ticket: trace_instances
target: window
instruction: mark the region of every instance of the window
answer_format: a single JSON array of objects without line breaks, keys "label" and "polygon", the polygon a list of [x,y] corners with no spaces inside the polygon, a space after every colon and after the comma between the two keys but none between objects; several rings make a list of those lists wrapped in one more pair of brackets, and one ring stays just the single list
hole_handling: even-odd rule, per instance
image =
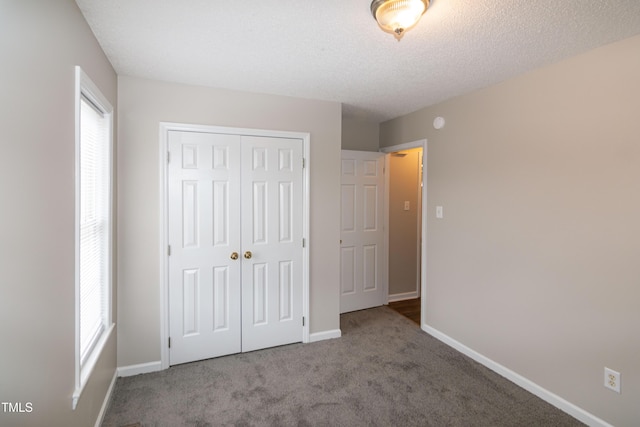
[{"label": "window", "polygon": [[75,343],[76,381],[73,402],[74,409],[91,372],[113,328],[111,319],[112,227],[112,193],[111,189],[112,175],[112,118],[113,110],[110,104],[80,67],[76,67],[76,162],[75,166],[76,194],[75,264],[76,300],[76,338]]}]

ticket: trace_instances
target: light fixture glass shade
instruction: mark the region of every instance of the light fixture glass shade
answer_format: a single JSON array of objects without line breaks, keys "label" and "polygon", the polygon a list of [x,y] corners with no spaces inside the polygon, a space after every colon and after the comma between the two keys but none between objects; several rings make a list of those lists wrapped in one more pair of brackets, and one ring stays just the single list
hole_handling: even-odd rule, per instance
[{"label": "light fixture glass shade", "polygon": [[405,32],[417,23],[426,10],[429,4],[429,0],[374,0],[371,5],[371,10],[373,15],[381,28],[385,31],[394,34],[397,40],[401,39]]}]

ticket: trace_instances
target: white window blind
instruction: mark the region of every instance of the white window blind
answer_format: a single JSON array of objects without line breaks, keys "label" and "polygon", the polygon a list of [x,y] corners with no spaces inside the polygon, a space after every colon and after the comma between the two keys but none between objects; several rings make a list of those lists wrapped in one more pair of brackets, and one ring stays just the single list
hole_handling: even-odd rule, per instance
[{"label": "white window blind", "polygon": [[109,275],[109,192],[109,155],[108,132],[109,120],[84,95],[81,99],[80,130],[80,246],[80,357],[82,366],[98,339],[107,326],[106,303]]},{"label": "white window blind", "polygon": [[112,245],[112,193],[111,189],[112,175],[112,143],[113,109],[107,100],[80,67],[76,67],[76,185],[75,272],[76,305],[75,310],[75,388],[72,399],[72,409],[76,408],[82,392],[114,328],[111,317],[112,267],[111,257]]}]

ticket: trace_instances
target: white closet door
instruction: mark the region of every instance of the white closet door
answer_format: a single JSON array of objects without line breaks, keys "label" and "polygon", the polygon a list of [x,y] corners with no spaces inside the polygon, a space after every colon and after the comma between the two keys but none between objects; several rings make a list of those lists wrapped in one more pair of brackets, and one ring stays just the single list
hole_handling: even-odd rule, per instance
[{"label": "white closet door", "polygon": [[340,312],[342,313],[379,306],[383,304],[384,294],[384,235],[383,222],[384,202],[383,198],[384,184],[383,168],[384,164],[384,155],[380,153],[343,150],[341,168],[341,255]]},{"label": "white closet door", "polygon": [[241,351],[241,259],[231,259],[232,252],[240,252],[240,150],[241,136],[233,135],[170,131],[169,136],[169,179],[168,198],[169,240],[171,247],[169,266],[170,338],[170,365],[209,358]]},{"label": "white closet door", "polygon": [[302,341],[302,208],[303,204],[302,153],[302,140],[178,131],[169,131],[168,200],[168,235],[172,253],[169,257],[170,365]]},{"label": "white closet door", "polygon": [[242,350],[247,351],[302,341],[302,208],[303,204],[302,153],[302,140],[296,139],[244,136],[242,148],[242,249],[243,253],[242,272],[242,305],[243,311]]}]

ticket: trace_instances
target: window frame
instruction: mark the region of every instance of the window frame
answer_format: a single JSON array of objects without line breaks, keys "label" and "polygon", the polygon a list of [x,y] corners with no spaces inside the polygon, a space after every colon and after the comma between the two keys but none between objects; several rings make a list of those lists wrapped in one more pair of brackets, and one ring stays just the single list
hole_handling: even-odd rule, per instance
[{"label": "window frame", "polygon": [[[74,227],[75,239],[75,343],[74,347],[75,361],[75,387],[72,397],[72,409],[75,410],[83,390],[115,326],[112,318],[113,266],[113,142],[113,107],[80,66],[75,66],[75,73],[75,213],[75,223]],[[106,283],[102,290],[104,299],[103,327],[90,346],[86,356],[82,357],[80,328],[81,322],[80,302],[81,296],[80,270],[81,208],[81,112],[83,99],[99,112],[107,120],[106,141],[107,145],[106,150],[108,154],[107,165],[108,174],[107,181],[107,204]]]}]

